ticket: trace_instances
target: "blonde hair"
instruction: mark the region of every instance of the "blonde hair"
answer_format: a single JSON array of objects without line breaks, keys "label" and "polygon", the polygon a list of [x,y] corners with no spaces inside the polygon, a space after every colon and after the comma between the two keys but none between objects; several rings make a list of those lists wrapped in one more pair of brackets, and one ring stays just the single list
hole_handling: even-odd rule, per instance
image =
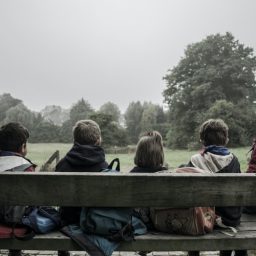
[{"label": "blonde hair", "polygon": [[153,132],[148,132],[141,137],[137,145],[134,161],[135,165],[139,167],[149,167],[147,168],[163,166],[164,161],[164,155],[162,137],[160,133],[156,131],[151,131]]},{"label": "blonde hair", "polygon": [[73,128],[73,133],[74,141],[82,145],[93,145],[100,144],[101,140],[101,131],[99,126],[95,121],[91,120],[79,120],[75,125]]},{"label": "blonde hair", "polygon": [[200,133],[200,139],[204,145],[205,146],[213,145],[220,146],[225,146],[228,142],[228,127],[226,123],[221,119],[210,119],[206,121],[201,125],[199,135]]}]

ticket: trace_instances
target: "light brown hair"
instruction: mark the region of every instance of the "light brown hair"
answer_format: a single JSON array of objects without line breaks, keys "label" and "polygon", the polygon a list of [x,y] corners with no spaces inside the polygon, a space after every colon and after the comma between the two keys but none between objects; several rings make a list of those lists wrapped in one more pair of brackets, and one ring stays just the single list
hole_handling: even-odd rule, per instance
[{"label": "light brown hair", "polygon": [[162,137],[160,133],[156,131],[151,131],[153,132],[148,132],[141,137],[137,145],[134,161],[135,165],[139,167],[149,167],[147,168],[163,166],[164,161],[164,155]]},{"label": "light brown hair", "polygon": [[91,120],[81,120],[77,122],[73,128],[73,133],[74,141],[82,145],[99,145],[101,142],[101,131],[99,126],[95,121]]},{"label": "light brown hair", "polygon": [[199,135],[200,133],[200,139],[204,146],[214,145],[219,146],[225,146],[228,142],[228,127],[226,123],[221,119],[210,119],[206,121],[201,125]]}]

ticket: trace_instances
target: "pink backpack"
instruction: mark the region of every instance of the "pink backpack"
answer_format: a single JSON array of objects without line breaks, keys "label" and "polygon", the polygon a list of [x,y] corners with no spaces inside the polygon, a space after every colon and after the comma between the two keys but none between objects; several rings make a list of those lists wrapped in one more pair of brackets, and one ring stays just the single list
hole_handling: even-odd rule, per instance
[{"label": "pink backpack", "polygon": [[[167,207],[169,208],[164,208],[150,207],[150,216],[156,230],[163,232],[176,234],[189,235],[201,235],[212,232],[214,227],[216,218],[215,211],[215,207],[201,207],[179,208],[175,208]],[[174,170],[177,173],[209,173],[209,172],[197,168],[191,167],[185,167]]]}]

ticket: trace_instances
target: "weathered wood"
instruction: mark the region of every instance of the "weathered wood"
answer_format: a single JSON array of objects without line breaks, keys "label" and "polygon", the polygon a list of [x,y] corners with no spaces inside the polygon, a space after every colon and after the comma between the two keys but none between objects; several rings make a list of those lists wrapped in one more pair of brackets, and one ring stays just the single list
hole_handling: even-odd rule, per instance
[{"label": "weathered wood", "polygon": [[[92,206],[132,206],[171,206],[176,207],[214,205],[224,206],[247,205],[256,205],[256,174],[220,174],[216,175],[206,174],[126,174],[100,173],[0,173],[0,204],[19,205],[49,205]],[[238,234],[234,237],[227,236],[216,230],[212,233],[204,236],[182,236],[159,233],[149,234],[137,237],[135,241],[122,243],[117,250],[124,251],[182,251],[194,250],[207,251],[211,250],[256,249],[256,215],[243,215],[241,224],[238,228]],[[0,249],[53,250],[82,250],[71,239],[57,232],[44,235],[37,235],[34,239],[27,241],[21,241],[13,239],[0,239]]]},{"label": "weathered wood", "polygon": [[[131,242],[123,242],[117,250],[124,251],[139,251],[143,250],[148,251],[180,251],[189,250],[212,251],[218,250],[247,249],[256,249],[256,231],[241,231],[234,237],[229,237],[216,231],[212,233],[204,236],[183,236],[163,234],[158,233],[144,235],[136,237],[136,240]],[[70,238],[66,237],[61,234],[56,232],[57,233],[53,233],[42,235],[37,235],[33,240],[25,241],[21,241],[13,239],[0,239],[0,249],[14,249],[47,250],[56,250],[60,249],[65,250],[82,250]]]},{"label": "weathered wood", "polygon": [[50,168],[50,166],[54,160],[56,161],[55,165],[59,162],[60,158],[60,154],[58,149],[57,151],[54,152],[50,157],[42,166],[39,171],[41,172],[48,171],[53,171],[54,168]]},{"label": "weathered wood", "polygon": [[0,204],[19,205],[52,205],[75,206],[110,206],[129,207],[142,206],[165,206],[180,207],[212,205],[225,206],[252,205],[256,205],[256,174],[220,174],[216,175],[210,174],[126,174],[100,173],[0,173]]}]

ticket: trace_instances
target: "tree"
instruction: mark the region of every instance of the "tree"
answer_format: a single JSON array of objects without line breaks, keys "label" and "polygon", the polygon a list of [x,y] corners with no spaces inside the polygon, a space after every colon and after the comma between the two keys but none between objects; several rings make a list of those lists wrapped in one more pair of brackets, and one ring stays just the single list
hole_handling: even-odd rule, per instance
[{"label": "tree", "polygon": [[94,111],[90,104],[82,98],[82,99],[78,101],[75,105],[73,105],[70,111],[70,120],[73,125],[79,120],[88,119],[90,115],[94,113]]},{"label": "tree", "polygon": [[178,64],[178,65],[168,72],[164,79],[167,83],[167,87],[163,93],[165,100],[169,105],[171,118],[171,131],[168,136],[172,138],[169,142],[169,146],[178,147],[186,147],[188,143],[195,140],[195,130],[202,120],[203,114],[219,100],[224,100],[235,105],[241,102],[246,105],[251,106],[256,96],[255,77],[254,73],[256,69],[256,59],[252,48],[246,47],[233,37],[229,32],[224,35],[217,34],[209,36],[200,42],[189,45],[185,51],[185,55]]},{"label": "tree", "polygon": [[44,119],[55,124],[60,126],[66,121],[69,119],[69,110],[61,108],[60,106],[52,105],[48,106],[47,106],[40,112]]},{"label": "tree", "polygon": [[125,129],[118,124],[118,123],[113,120],[113,116],[111,115],[104,114],[100,112],[99,112],[90,116],[90,120],[91,119],[98,123],[100,127],[102,136],[102,144],[104,147],[111,146],[123,146],[127,145],[127,137]]},{"label": "tree", "polygon": [[83,99],[79,100],[76,104],[74,104],[70,110],[70,118],[63,123],[59,131],[60,135],[60,140],[61,142],[68,143],[72,142],[73,138],[72,137],[72,128],[75,124],[76,122],[80,120],[89,119],[90,117],[94,112],[94,111],[90,104],[82,98]]},{"label": "tree", "polygon": [[6,112],[11,108],[16,106],[17,105],[22,103],[22,101],[18,99],[13,98],[10,94],[6,93],[5,93],[1,95],[0,96],[0,123],[2,123],[6,116]]},{"label": "tree", "polygon": [[100,112],[104,114],[111,115],[113,120],[118,123],[120,122],[121,113],[117,105],[111,102],[108,102],[104,104],[100,107],[99,112]]},{"label": "tree", "polygon": [[215,103],[203,116],[205,120],[211,118],[220,118],[224,120],[227,124],[229,128],[229,138],[230,136],[229,144],[230,146],[243,145],[248,145],[252,139],[255,135],[256,119],[256,114],[252,107],[248,106],[248,105],[241,102],[236,105],[232,103],[225,100],[220,100],[215,102]]},{"label": "tree", "polygon": [[128,136],[129,141],[132,143],[137,143],[138,138],[141,132],[141,120],[143,112],[143,107],[139,101],[135,102],[131,102],[128,107],[125,113],[125,118],[126,128]]},{"label": "tree", "polygon": [[42,143],[56,142],[60,142],[59,134],[60,127],[56,125],[52,122],[42,120],[41,122],[36,123],[34,128],[31,130],[30,139],[31,142]]},{"label": "tree", "polygon": [[155,105],[151,103],[145,102],[143,105],[143,110],[141,120],[141,128],[142,132],[152,130],[157,121],[157,110]]},{"label": "tree", "polygon": [[23,125],[30,130],[32,129],[35,123],[35,114],[31,111],[22,103],[8,109],[5,114],[6,116],[4,120],[3,121],[4,123],[15,122],[19,122]]}]

